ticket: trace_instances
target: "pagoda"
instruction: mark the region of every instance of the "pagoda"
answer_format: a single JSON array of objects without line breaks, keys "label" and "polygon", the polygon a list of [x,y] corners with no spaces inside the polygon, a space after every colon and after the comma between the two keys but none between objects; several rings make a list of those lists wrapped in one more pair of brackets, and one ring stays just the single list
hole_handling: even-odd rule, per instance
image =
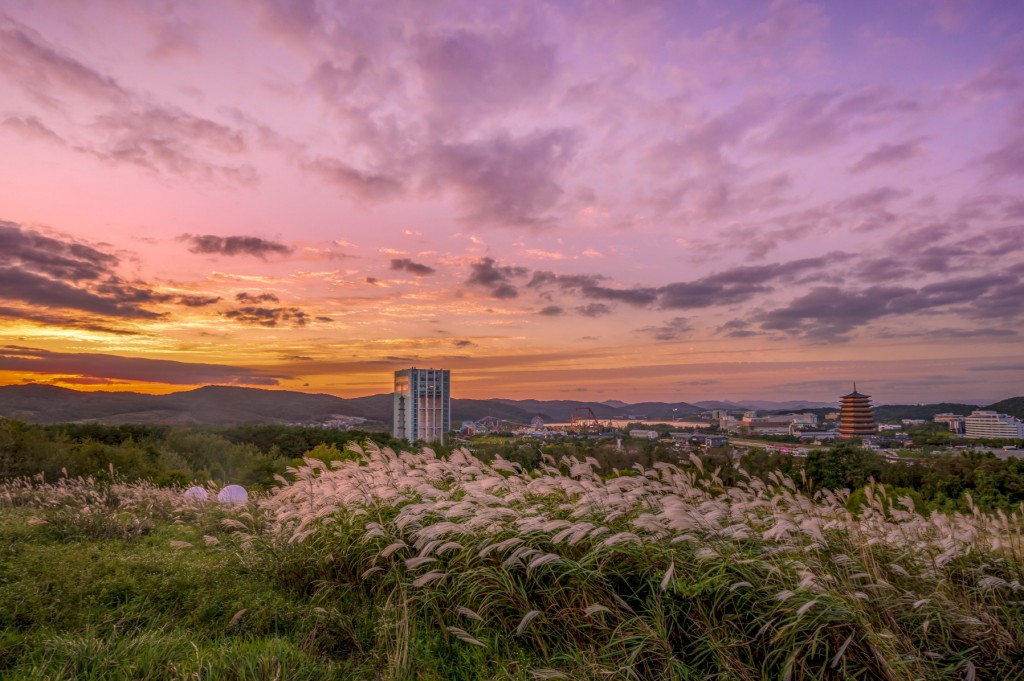
[{"label": "pagoda", "polygon": [[870,402],[870,396],[858,393],[854,384],[853,392],[841,397],[841,404],[839,434],[841,438],[855,438],[875,435],[876,431],[872,406]]}]

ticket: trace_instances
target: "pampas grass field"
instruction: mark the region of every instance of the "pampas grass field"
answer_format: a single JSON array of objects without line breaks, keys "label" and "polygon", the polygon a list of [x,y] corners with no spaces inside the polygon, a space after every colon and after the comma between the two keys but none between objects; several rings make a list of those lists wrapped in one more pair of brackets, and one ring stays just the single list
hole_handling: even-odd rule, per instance
[{"label": "pampas grass field", "polygon": [[626,471],[599,470],[595,460],[548,460],[534,472],[499,457],[487,464],[461,449],[442,459],[429,450],[398,453],[368,445],[351,449],[352,460],[327,463],[310,457],[279,480],[280,486],[242,506],[224,506],[142,483],[25,479],[0,483],[0,672],[16,678],[710,679],[1024,679],[1024,552],[1021,513],[919,514],[909,498],[889,499],[880,485],[866,489],[867,505],[851,514],[846,491],[806,491],[810,485],[774,473],[767,482],[739,473],[742,482],[728,487],[695,456],[687,466],[663,464]]}]

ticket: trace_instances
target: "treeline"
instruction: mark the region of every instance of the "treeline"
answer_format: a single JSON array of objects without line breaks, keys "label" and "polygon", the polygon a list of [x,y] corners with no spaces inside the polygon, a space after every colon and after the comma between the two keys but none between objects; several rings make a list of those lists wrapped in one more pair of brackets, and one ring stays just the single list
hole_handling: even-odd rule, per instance
[{"label": "treeline", "polygon": [[[187,427],[152,425],[68,424],[41,426],[0,418],[0,478],[43,474],[50,481],[64,475],[106,477],[112,470],[125,480],[146,479],[160,485],[214,482],[264,489],[274,484],[274,477],[305,455],[328,460],[350,458],[345,445],[369,440],[397,451],[409,448],[407,444],[384,433],[279,425],[244,425],[224,427]],[[804,458],[753,448],[738,462],[749,474],[766,479],[771,472],[780,470],[808,492],[821,488],[854,490],[850,508],[860,505],[863,487],[873,481],[885,485],[893,494],[912,498],[919,511],[961,511],[967,508],[965,494],[970,493],[975,503],[985,509],[1014,509],[1024,502],[1024,459],[1001,460],[988,453],[971,452],[923,457],[910,462],[891,462],[872,452],[848,442],[813,450]],[[688,454],[680,453],[671,443],[627,438],[550,442],[498,438],[470,444],[475,455],[486,461],[499,455],[532,470],[544,462],[572,456],[582,460],[591,456],[605,472],[629,471],[636,463],[648,469],[657,462],[688,463]],[[741,479],[730,447],[702,454],[706,469],[718,469],[724,484],[733,485]],[[437,448],[438,455],[447,455],[453,446]]]},{"label": "treeline", "polygon": [[400,448],[402,443],[384,433],[295,426],[265,425],[245,425],[222,427],[186,427],[151,425],[64,424],[41,426],[0,418],[0,478],[43,474],[49,481],[63,475],[106,477],[112,470],[127,480],[147,479],[161,485],[213,481],[221,484],[236,483],[252,488],[265,488],[273,484],[275,474],[280,474],[304,455],[311,455],[326,459],[348,458],[344,447],[350,442],[374,441],[382,446]]},{"label": "treeline", "polygon": [[[859,507],[864,501],[863,488],[873,481],[885,485],[893,499],[904,495],[912,499],[918,511],[924,513],[934,510],[947,512],[966,511],[968,506],[965,494],[970,494],[975,504],[985,510],[1016,509],[1024,502],[1024,459],[1014,458],[1002,460],[987,452],[967,452],[923,457],[910,462],[889,461],[869,450],[847,443],[841,443],[832,447],[813,450],[803,459],[790,455],[771,454],[762,449],[751,449],[740,461],[740,466],[752,475],[767,479],[769,473],[778,470],[793,478],[796,483],[808,491],[821,488],[854,490],[850,501],[850,509]],[[729,456],[719,452],[711,457],[716,465],[722,465]],[[731,479],[735,479],[735,473],[728,473]]]}]

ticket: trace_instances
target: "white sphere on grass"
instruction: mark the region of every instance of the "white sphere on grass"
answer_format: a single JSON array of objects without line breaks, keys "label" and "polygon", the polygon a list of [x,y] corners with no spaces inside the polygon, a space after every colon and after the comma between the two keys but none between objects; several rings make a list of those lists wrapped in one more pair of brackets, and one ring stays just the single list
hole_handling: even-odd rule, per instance
[{"label": "white sphere on grass", "polygon": [[221,503],[230,504],[243,504],[248,502],[248,495],[245,489],[239,485],[228,485],[218,492],[218,499]]},{"label": "white sphere on grass", "polygon": [[203,501],[208,500],[208,494],[205,488],[198,486],[194,486],[189,488],[184,492],[184,496],[191,499]]}]

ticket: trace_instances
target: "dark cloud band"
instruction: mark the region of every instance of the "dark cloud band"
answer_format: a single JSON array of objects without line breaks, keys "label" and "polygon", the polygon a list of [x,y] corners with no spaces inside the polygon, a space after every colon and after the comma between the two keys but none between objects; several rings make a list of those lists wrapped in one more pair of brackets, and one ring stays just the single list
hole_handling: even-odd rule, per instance
[{"label": "dark cloud band", "polygon": [[37,374],[69,374],[101,379],[162,383],[178,385],[220,384],[269,386],[278,384],[281,379],[291,378],[282,374],[253,369],[225,365],[194,363],[118,356],[105,354],[63,353],[18,346],[2,346],[0,350],[0,370]]},{"label": "dark cloud band", "polygon": [[193,253],[214,255],[237,256],[247,255],[261,258],[265,258],[270,255],[288,255],[292,253],[292,249],[287,245],[277,242],[251,236],[235,236],[223,237],[212,235],[195,235],[185,234],[178,238],[189,243],[189,251]]}]

